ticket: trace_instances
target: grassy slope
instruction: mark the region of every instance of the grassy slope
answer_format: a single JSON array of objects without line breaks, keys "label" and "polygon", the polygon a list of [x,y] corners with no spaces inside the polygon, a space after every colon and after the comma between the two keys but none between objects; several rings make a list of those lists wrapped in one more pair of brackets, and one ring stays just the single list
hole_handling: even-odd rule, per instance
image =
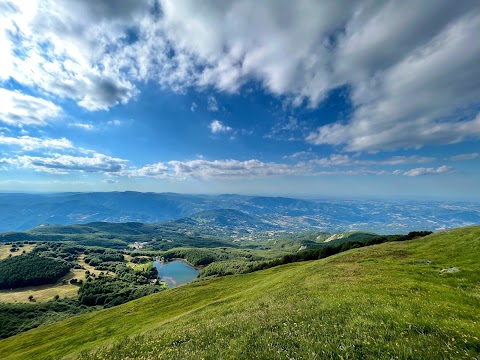
[{"label": "grassy slope", "polygon": [[[352,250],[323,260],[291,264],[251,274],[231,276],[192,284],[137,300],[115,308],[81,316],[40,328],[0,341],[0,357],[4,359],[78,357],[78,352],[103,345],[115,344],[106,348],[97,348],[97,354],[84,354],[83,358],[229,358],[339,358],[412,358],[477,358],[480,354],[480,234],[480,226],[439,233],[422,239],[399,243],[387,243],[376,246]],[[460,269],[457,274],[440,274],[438,270],[454,266]]]}]

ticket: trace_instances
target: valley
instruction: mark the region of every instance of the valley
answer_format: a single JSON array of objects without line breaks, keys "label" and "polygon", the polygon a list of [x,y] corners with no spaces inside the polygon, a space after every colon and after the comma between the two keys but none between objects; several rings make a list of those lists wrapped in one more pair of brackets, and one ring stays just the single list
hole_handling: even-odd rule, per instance
[{"label": "valley", "polygon": [[[405,357],[427,356],[420,351],[428,339],[408,331],[403,345],[399,348],[388,339],[399,337],[404,326],[427,331],[435,346],[445,341],[444,336],[463,336],[473,346],[456,348],[464,354],[477,354],[474,332],[463,333],[451,324],[444,329],[446,318],[438,317],[433,321],[444,330],[432,333],[426,330],[438,314],[425,305],[415,305],[420,294],[440,302],[440,309],[445,307],[437,292],[461,286],[464,292],[458,311],[473,316],[469,307],[474,305],[478,280],[472,258],[478,251],[479,227],[469,227],[432,233],[424,228],[409,229],[408,233],[374,232],[375,225],[362,227],[363,231],[355,231],[355,219],[368,216],[351,206],[334,219],[344,218],[346,231],[325,231],[341,227],[320,226],[316,215],[304,215],[310,211],[318,211],[318,204],[285,198],[249,198],[251,210],[226,208],[196,211],[189,215],[159,222],[108,222],[100,221],[72,224],[43,223],[30,229],[0,233],[0,321],[5,325],[0,333],[0,354],[12,359],[28,357],[31,351],[40,359],[57,357],[90,359],[113,358],[213,357],[217,351],[227,357],[262,357],[261,353],[250,353],[251,349],[265,346],[282,356],[309,358],[308,351],[330,357],[341,346],[347,357],[353,354],[401,354]],[[478,208],[472,205],[468,214],[440,224],[440,228],[449,226],[455,221],[474,221]],[[39,348],[19,345],[16,341],[32,343],[37,333],[50,339]],[[413,318],[401,319],[394,306],[424,317],[420,325]],[[214,333],[226,349],[219,349],[204,338]],[[84,332],[84,326],[94,329],[85,342],[77,339],[77,331]],[[42,331],[49,328],[58,335],[53,341]],[[371,294],[376,311],[371,313],[366,302]],[[432,224],[420,216],[415,224]],[[384,339],[373,343],[370,332]],[[333,338],[327,342],[317,336],[326,336],[327,331]],[[64,325],[73,330],[64,336]],[[449,352],[455,344],[449,344],[443,351]],[[313,305],[317,300],[321,302],[320,310]],[[276,207],[266,210],[272,200]],[[278,336],[288,330],[282,341]],[[309,317],[319,322],[306,322]],[[341,299],[337,306],[333,298]],[[127,335],[127,342],[119,341]],[[203,197],[191,196],[197,201]]]},{"label": "valley", "polygon": [[[179,286],[191,281],[203,281],[210,278],[250,272],[293,261],[292,254],[302,254],[299,259],[309,256],[320,257],[316,250],[327,250],[321,257],[349,249],[351,245],[362,246],[397,239],[399,235],[378,236],[372,233],[355,232],[336,234],[314,232],[283,233],[275,239],[260,236],[251,241],[217,237],[203,230],[201,223],[194,224],[196,231],[187,233],[171,224],[111,223],[96,222],[76,225],[48,225],[37,227],[26,232],[13,232],[0,234],[4,241],[18,238],[16,242],[5,242],[0,246],[6,256],[0,263],[0,303],[4,303],[4,312],[0,317],[3,322],[10,322],[9,328],[0,334],[0,338],[8,336],[67,317],[75,309],[82,312],[117,306],[143,296]],[[8,314],[35,311],[43,306],[52,307],[46,319],[41,312],[30,315],[25,321],[15,322]],[[209,221],[209,228],[225,225],[224,219],[233,220],[232,211],[226,211],[225,216]],[[47,267],[53,268],[58,267],[58,272],[44,276]],[[216,217],[221,211],[215,211]]]},{"label": "valley", "polygon": [[470,202],[369,200],[299,199],[283,197],[250,196],[242,195],[192,195],[169,193],[143,193],[128,191],[122,192],[34,194],[0,193],[0,231],[23,231],[41,226],[58,225],[83,224],[95,222],[107,222],[122,223],[129,222],[162,224],[167,228],[181,229],[186,234],[195,230],[201,223],[202,229],[207,235],[242,237],[250,238],[252,233],[262,233],[266,238],[272,234],[310,230],[324,232],[368,231],[383,234],[404,233],[416,229],[435,231],[477,224],[480,220],[480,212],[478,203]]},{"label": "valley", "polygon": [[[472,227],[443,232],[412,240],[385,243],[351,250],[325,259],[288,264],[248,274],[228,276],[190,284],[139,299],[104,311],[77,316],[72,319],[41,327],[0,341],[0,355],[7,359],[19,359],[34,356],[38,359],[54,358],[101,359],[106,358],[243,358],[314,358],[316,353],[327,359],[341,355],[350,358],[421,358],[426,359],[449,358],[476,358],[480,353],[480,328],[478,288],[479,281],[480,227]],[[453,267],[460,269],[455,273],[442,273],[441,269]]]}]

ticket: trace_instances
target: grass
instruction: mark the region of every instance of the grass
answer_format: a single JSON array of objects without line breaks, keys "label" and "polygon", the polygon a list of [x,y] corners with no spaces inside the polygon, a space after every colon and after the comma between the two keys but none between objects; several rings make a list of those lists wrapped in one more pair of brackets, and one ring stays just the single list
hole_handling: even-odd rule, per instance
[{"label": "grass", "polygon": [[79,280],[85,280],[86,276],[85,272],[88,270],[91,274],[95,274],[97,276],[103,271],[99,270],[96,270],[95,267],[88,264],[84,262],[85,256],[86,255],[82,254],[81,254],[78,259],[77,261],[79,265],[83,267],[86,270],[82,270],[78,273],[77,278]]},{"label": "grass", "polygon": [[[479,358],[480,351],[480,226],[444,232],[413,241],[390,243],[352,250],[322,260],[290,264],[244,275],[236,275],[194,283],[137,300],[114,308],[80,316],[36,329],[0,341],[0,356],[5,359],[35,358],[106,359],[161,359],[165,358],[224,359],[339,359],[406,359]],[[459,268],[457,273],[440,273],[441,268]]]},{"label": "grass", "polygon": [[[88,270],[97,275],[102,271],[98,270],[95,270],[94,267],[89,265],[84,262],[85,255],[81,254],[77,262],[86,269],[72,269],[68,274],[61,278],[54,284],[48,284],[44,285],[12,289],[13,290],[0,290],[0,302],[9,303],[26,303],[30,302],[29,297],[31,294],[36,302],[45,302],[53,299],[57,294],[61,298],[76,298],[78,294],[79,285],[73,285],[69,283],[70,279],[85,280],[86,276],[85,272]],[[63,283],[65,279],[67,283]]]},{"label": "grass", "polygon": [[151,261],[146,263],[140,264],[129,262],[126,264],[127,266],[132,268],[137,271],[145,271],[153,267],[153,262]]},{"label": "grass", "polygon": [[[79,287],[76,285],[71,285],[69,282],[70,279],[75,278],[80,279],[85,278],[85,270],[73,269],[66,275],[58,280],[55,284],[51,284],[12,289],[13,290],[0,290],[0,302],[9,303],[26,303],[30,302],[29,297],[31,294],[33,297],[35,302],[45,302],[53,299],[57,294],[61,298],[76,298],[77,296]],[[63,284],[64,278],[67,283]]]},{"label": "grass", "polygon": [[31,252],[35,246],[35,245],[26,244],[21,247],[20,246],[19,251],[13,252],[9,252],[12,247],[11,245],[0,245],[0,260],[7,258],[10,254],[13,256],[17,256],[21,255],[24,251],[27,253]]}]

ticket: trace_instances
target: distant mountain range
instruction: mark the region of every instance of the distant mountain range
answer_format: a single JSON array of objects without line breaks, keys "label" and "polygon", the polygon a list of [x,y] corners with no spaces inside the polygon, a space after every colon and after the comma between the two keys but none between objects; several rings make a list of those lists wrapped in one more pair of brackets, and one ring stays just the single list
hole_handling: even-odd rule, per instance
[{"label": "distant mountain range", "polygon": [[244,233],[256,231],[281,230],[284,228],[283,227],[267,221],[258,215],[251,215],[241,211],[232,209],[218,209],[214,210],[207,210],[196,213],[190,216],[171,221],[166,224],[170,225],[174,225],[178,227],[201,229],[205,232],[218,233],[221,229],[225,233]]},{"label": "distant mountain range", "polygon": [[46,194],[0,193],[0,232],[26,230],[44,224],[79,224],[99,221],[112,222],[171,223],[180,226],[220,227],[230,231],[254,231],[285,230],[300,231],[313,230],[331,232],[361,230],[382,233],[405,233],[412,230],[440,230],[476,224],[480,224],[480,204],[464,202],[406,201],[407,202],[371,200],[328,200],[314,199],[310,200],[279,197],[246,196],[230,194],[224,195],[190,195],[170,193],[110,192],[97,193],[64,193]]}]

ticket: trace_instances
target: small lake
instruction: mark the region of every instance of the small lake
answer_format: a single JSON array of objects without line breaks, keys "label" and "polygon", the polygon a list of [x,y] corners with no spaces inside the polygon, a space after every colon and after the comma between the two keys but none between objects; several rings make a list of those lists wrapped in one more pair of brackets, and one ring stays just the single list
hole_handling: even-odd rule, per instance
[{"label": "small lake", "polygon": [[173,288],[186,283],[190,282],[196,278],[199,271],[183,261],[179,260],[168,262],[163,262],[156,260],[153,264],[156,268],[158,272],[158,276],[160,280],[168,284],[169,287]]}]

